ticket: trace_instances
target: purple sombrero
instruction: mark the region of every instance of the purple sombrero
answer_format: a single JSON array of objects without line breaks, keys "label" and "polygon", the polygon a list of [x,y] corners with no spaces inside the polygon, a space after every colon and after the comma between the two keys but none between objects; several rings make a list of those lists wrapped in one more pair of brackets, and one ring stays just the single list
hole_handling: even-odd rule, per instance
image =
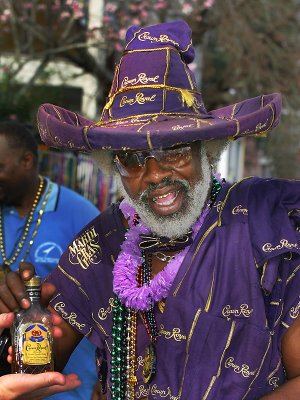
[{"label": "purple sombrero", "polygon": [[78,150],[89,152],[99,149],[119,150],[165,148],[200,140],[227,139],[253,135],[263,135],[278,124],[281,108],[281,95],[277,93],[260,96],[208,112],[203,103],[202,96],[196,87],[194,77],[187,64],[194,60],[194,49],[192,45],[190,28],[183,20],[141,28],[134,26],[127,31],[126,46],[120,62],[116,67],[112,86],[100,120],[95,122],[75,113],[52,104],[43,104],[38,109],[38,126],[42,140],[48,145],[59,148]]}]

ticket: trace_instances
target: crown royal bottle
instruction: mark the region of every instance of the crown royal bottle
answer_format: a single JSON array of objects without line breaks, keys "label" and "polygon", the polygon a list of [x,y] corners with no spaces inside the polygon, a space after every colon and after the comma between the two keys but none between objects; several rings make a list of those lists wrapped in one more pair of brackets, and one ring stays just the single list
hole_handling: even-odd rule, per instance
[{"label": "crown royal bottle", "polygon": [[53,356],[52,352],[53,336],[53,327],[51,319],[51,313],[40,304],[41,277],[35,276],[25,283],[28,294],[31,301],[31,307],[26,310],[20,310],[15,315],[15,321],[12,330],[12,346],[13,350],[12,373],[27,373],[34,374],[49,371],[53,371]]}]

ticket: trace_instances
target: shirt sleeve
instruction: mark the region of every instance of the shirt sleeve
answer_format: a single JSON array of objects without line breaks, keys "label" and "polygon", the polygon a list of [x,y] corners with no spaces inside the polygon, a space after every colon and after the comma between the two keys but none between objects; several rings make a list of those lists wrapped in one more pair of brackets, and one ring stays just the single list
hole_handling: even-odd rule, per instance
[{"label": "shirt sleeve", "polygon": [[267,314],[271,327],[278,331],[279,344],[283,335],[299,315],[300,307],[300,193],[300,181],[272,180],[259,181],[253,188],[249,205],[249,222],[250,236],[253,246],[255,259],[260,276],[261,286],[265,295]]},{"label": "shirt sleeve", "polygon": [[107,263],[107,258],[104,252],[101,240],[102,235],[99,231],[100,227],[100,216],[92,221],[75,237],[61,257],[58,265],[49,275],[45,281],[50,282],[56,287],[56,292],[54,296],[51,300],[50,305],[75,329],[83,335],[88,337],[97,347],[107,334],[104,327],[97,323],[95,315],[100,307],[102,300],[108,298],[111,290],[112,284],[104,279],[111,279],[111,274],[102,274]]}]

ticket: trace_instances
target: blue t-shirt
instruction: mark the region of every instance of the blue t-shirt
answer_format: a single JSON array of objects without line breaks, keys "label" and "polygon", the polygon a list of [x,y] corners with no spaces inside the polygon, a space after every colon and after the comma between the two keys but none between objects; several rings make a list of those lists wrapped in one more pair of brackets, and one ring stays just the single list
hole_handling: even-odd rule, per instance
[{"label": "blue t-shirt", "polygon": [[[45,178],[47,182],[46,188],[34,214],[27,239],[15,263],[9,267],[13,270],[17,270],[19,264],[27,250],[38,220],[40,210],[45,209],[40,224],[37,228],[36,234],[24,260],[33,264],[38,275],[44,278],[55,268],[61,255],[73,238],[85,225],[99,214],[99,210],[89,201],[77,193],[63,186],[58,185]],[[76,373],[80,378],[83,384],[75,390],[51,396],[51,399],[76,400],[85,400],[90,399],[93,387],[97,380],[95,364],[95,347],[84,337],[71,356],[63,372],[67,374]],[[23,232],[27,217],[21,218],[14,207],[3,207],[5,256],[10,260],[10,255],[15,252],[14,248]],[[0,253],[0,266],[2,263],[2,257]]]}]

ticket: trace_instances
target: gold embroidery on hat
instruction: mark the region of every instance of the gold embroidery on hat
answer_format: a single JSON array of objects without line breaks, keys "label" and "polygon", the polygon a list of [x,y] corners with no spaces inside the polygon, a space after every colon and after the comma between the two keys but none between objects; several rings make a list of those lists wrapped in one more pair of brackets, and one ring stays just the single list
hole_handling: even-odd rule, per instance
[{"label": "gold embroidery on hat", "polygon": [[146,31],[142,33],[141,33],[138,35],[137,36],[138,40],[142,42],[146,41],[150,41],[152,43],[171,43],[175,46],[180,46],[179,43],[172,39],[166,34],[162,34],[158,37],[152,36],[150,36],[150,32],[146,32]]},{"label": "gold embroidery on hat", "polygon": [[119,86],[119,82],[120,66],[123,60],[123,57],[122,57],[119,63],[115,68],[115,71],[112,84],[109,93],[108,97],[111,97],[114,89],[116,91]]},{"label": "gold embroidery on hat", "polygon": [[48,119],[50,116],[50,114],[47,114],[46,121],[46,131],[48,135],[48,137],[50,137],[53,143],[54,145],[55,143],[55,139],[50,130],[48,124]]},{"label": "gold embroidery on hat", "polygon": [[151,123],[156,121],[157,117],[157,116],[155,117],[151,119],[150,119],[141,125],[137,130],[137,132],[141,132],[141,131],[143,128]]},{"label": "gold embroidery on hat", "polygon": [[235,114],[236,108],[238,104],[237,103],[232,106],[232,111],[230,117],[230,119],[234,119],[233,118]]},{"label": "gold embroidery on hat", "polygon": [[[168,48],[166,51],[166,67],[164,75],[164,85],[166,86],[169,74],[170,60],[170,51]],[[166,90],[164,88],[163,90],[163,98],[162,96],[163,101],[162,108],[161,107],[161,112],[165,111],[166,98],[167,94]]]},{"label": "gold embroidery on hat", "polygon": [[57,108],[57,107],[53,105],[53,108],[56,113],[61,121],[64,121],[60,112]]},{"label": "gold embroidery on hat", "polygon": [[127,55],[133,53],[142,53],[155,52],[160,51],[171,50],[179,54],[180,56],[180,51],[177,50],[179,49],[169,46],[164,46],[166,47],[149,48],[141,49],[137,49],[127,50],[122,58]]},{"label": "gold embroidery on hat", "polygon": [[177,124],[177,125],[171,127],[171,128],[173,131],[184,130],[190,128],[194,128],[194,124],[190,124],[182,125]]},{"label": "gold embroidery on hat", "polygon": [[271,122],[268,128],[269,129],[271,128],[274,122],[275,116],[275,111],[272,104],[271,105],[270,103],[266,105],[271,108],[272,114]]},{"label": "gold embroidery on hat", "polygon": [[199,128],[200,128],[202,124],[212,126],[214,125],[214,123],[205,119],[199,118],[190,118],[190,121],[194,122],[190,124],[180,125],[180,123],[176,124],[178,125],[174,125],[170,128],[174,131],[183,130],[189,128],[195,128],[194,124],[196,123],[196,127]]},{"label": "gold embroidery on hat", "polygon": [[123,96],[120,102],[119,107],[123,107],[127,105],[132,106],[135,104],[143,105],[147,102],[154,102],[156,98],[156,94],[154,94],[150,96],[145,96],[144,93],[140,92],[138,92],[137,94],[136,92],[135,98],[128,98],[127,96]]},{"label": "gold embroidery on hat", "polygon": [[[164,84],[158,84],[156,85],[137,85],[129,87],[125,87],[121,88],[114,93],[104,107],[104,109],[110,109],[117,95],[121,94],[128,91],[140,90],[147,89],[160,89],[172,91],[176,91],[180,93],[184,101],[188,101],[188,103],[191,103],[191,96],[193,96],[193,101],[192,105],[197,101],[194,97],[195,93],[200,95],[198,92],[189,90],[166,85]],[[196,110],[194,110],[198,112],[200,111]],[[198,105],[200,105],[199,102]]]},{"label": "gold embroidery on hat", "polygon": [[236,125],[236,133],[232,136],[235,137],[237,136],[240,135],[240,123],[238,119],[236,118],[232,118],[231,121],[235,121]]},{"label": "gold embroidery on hat", "polygon": [[83,129],[83,135],[86,143],[90,150],[93,150],[92,146],[91,146],[89,141],[88,138],[88,129],[92,126],[84,126]]},{"label": "gold embroidery on hat", "polygon": [[76,126],[77,126],[81,125],[79,123],[79,121],[77,113],[73,112],[76,122]]},{"label": "gold embroidery on hat", "polygon": [[134,33],[133,37],[127,44],[125,48],[126,50],[128,47],[131,43],[142,30],[144,28],[140,28],[139,30]]},{"label": "gold embroidery on hat", "polygon": [[147,131],[146,135],[147,133],[147,139],[148,145],[150,150],[154,149],[153,148],[151,140],[151,135],[150,131]]},{"label": "gold embroidery on hat", "polygon": [[[106,128],[110,128],[115,129],[117,124],[124,126],[133,126],[146,122],[144,121],[140,121],[141,118],[151,118],[155,116],[165,116],[171,119],[177,119],[184,118],[189,117],[187,118],[198,120],[202,122],[210,125],[214,125],[213,121],[208,121],[205,119],[199,119],[200,115],[196,115],[194,112],[190,112],[184,111],[186,112],[171,112],[151,113],[136,115],[129,115],[125,117],[118,118],[114,118],[107,120],[102,120],[102,119],[88,127],[91,128],[97,126],[105,126]],[[132,121],[130,123],[128,122],[126,125],[126,121]]]},{"label": "gold embroidery on hat", "polygon": [[186,49],[181,50],[182,53],[187,52],[190,48],[192,45],[192,40],[190,40],[190,42],[186,48]]},{"label": "gold embroidery on hat", "polygon": [[157,84],[160,76],[159,75],[153,76],[146,76],[148,75],[144,72],[142,72],[138,74],[137,77],[131,79],[127,76],[124,77],[121,83],[121,88],[129,87],[132,86],[136,86],[137,84],[141,84],[146,85],[150,82],[152,82],[155,84]]},{"label": "gold embroidery on hat", "polygon": [[258,123],[255,128],[255,132],[257,132],[265,128],[266,128],[268,120],[267,118],[267,121],[263,123],[261,122]]},{"label": "gold embroidery on hat", "polygon": [[195,86],[192,79],[190,75],[190,71],[186,63],[181,59],[181,61],[183,65],[185,72],[189,82],[191,90],[196,90]]}]

